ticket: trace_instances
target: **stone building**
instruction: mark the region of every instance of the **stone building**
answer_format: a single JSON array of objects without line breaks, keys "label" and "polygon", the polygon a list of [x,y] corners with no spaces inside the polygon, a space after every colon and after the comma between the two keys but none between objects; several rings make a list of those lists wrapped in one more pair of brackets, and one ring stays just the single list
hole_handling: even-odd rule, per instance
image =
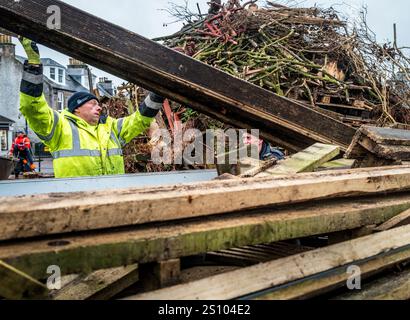
[{"label": "stone building", "polygon": [[20,85],[23,69],[23,64],[15,58],[15,47],[10,36],[0,35],[0,109],[1,127],[0,131],[2,144],[0,155],[7,155],[8,150],[3,150],[10,148],[15,131],[26,128],[26,122],[19,112],[19,97]]}]

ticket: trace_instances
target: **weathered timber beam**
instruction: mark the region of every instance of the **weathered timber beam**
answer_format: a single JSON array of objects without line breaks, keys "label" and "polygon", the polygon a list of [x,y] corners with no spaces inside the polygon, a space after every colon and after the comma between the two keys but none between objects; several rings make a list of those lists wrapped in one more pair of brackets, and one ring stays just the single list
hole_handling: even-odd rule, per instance
[{"label": "weathered timber beam", "polygon": [[349,196],[370,195],[410,190],[410,167],[384,167],[386,168],[352,170],[332,172],[310,173],[286,177],[204,182],[204,183],[146,189],[133,189],[65,194],[51,194],[36,196],[0,198],[0,240],[73,232],[143,224],[153,222],[166,221],[221,214],[260,207]]},{"label": "weathered timber beam", "polygon": [[408,270],[398,274],[393,274],[385,277],[381,279],[376,280],[371,283],[367,284],[360,290],[356,292],[353,292],[336,297],[335,300],[410,300],[410,271]]},{"label": "weathered timber beam", "polygon": [[[124,79],[131,81],[149,89],[238,128],[260,129],[264,137],[274,143],[296,151],[303,149],[316,142],[339,145],[343,150],[347,149],[355,133],[355,129],[299,103],[276,95],[268,91],[222,72],[138,35],[57,0],[27,0],[23,1],[3,0],[0,4],[0,27],[30,38],[51,48],[74,57]],[[46,9],[55,4],[60,8],[62,17],[61,28],[57,30],[50,30],[47,26],[49,15]]]},{"label": "weathered timber beam", "polygon": [[48,297],[48,290],[46,286],[24,273],[17,269],[0,260],[0,297],[12,300],[31,299],[44,299]]},{"label": "weathered timber beam", "polygon": [[197,254],[250,245],[274,242],[359,228],[368,225],[383,223],[401,212],[410,208],[410,197],[407,193],[360,199],[343,199],[282,207],[261,210],[245,211],[227,216],[216,216],[203,219],[144,226],[125,230],[74,235],[63,237],[0,244],[0,259],[38,279],[44,278],[48,265],[59,265],[63,275],[72,274],[126,265],[147,263],[173,259]]},{"label": "weathered timber beam", "polygon": [[222,300],[239,298],[271,288],[333,270],[344,266],[346,274],[350,265],[360,264],[361,261],[377,259],[387,255],[393,255],[403,251],[407,252],[407,259],[410,259],[410,225],[397,229],[324,248],[282,259],[238,270],[193,282],[134,296],[128,299],[167,300],[171,299],[180,300]]},{"label": "weathered timber beam", "polygon": [[[261,292],[250,297],[256,300],[297,300],[313,298],[347,286],[347,281],[351,278],[352,273],[348,271],[346,267],[341,267],[333,270],[320,273],[312,277],[308,277],[305,279],[296,281]],[[360,267],[361,277],[362,283],[369,277],[383,272],[387,269],[391,268],[396,265],[410,260],[410,247],[403,250],[391,252],[385,255],[381,255],[373,259],[355,262],[354,265]]]},{"label": "weathered timber beam", "polygon": [[55,293],[52,297],[55,300],[106,300],[110,299],[119,293],[137,282],[139,278],[139,273],[138,264],[130,266],[99,270],[87,275],[80,276],[71,283]]}]

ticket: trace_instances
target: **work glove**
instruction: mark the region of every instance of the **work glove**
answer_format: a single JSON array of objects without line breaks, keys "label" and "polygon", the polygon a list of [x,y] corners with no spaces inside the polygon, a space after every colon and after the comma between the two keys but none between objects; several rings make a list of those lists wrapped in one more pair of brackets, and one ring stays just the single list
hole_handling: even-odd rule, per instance
[{"label": "work glove", "polygon": [[165,98],[156,94],[152,92],[151,91],[144,101],[140,106],[140,111],[141,115],[148,117],[155,117],[161,109],[163,105]]},{"label": "work glove", "polygon": [[149,98],[152,103],[151,102],[150,107],[155,109],[155,108],[159,110],[162,109],[165,98],[155,93],[151,92],[149,94]]},{"label": "work glove", "polygon": [[40,65],[41,63],[39,51],[37,44],[33,41],[27,38],[22,37],[18,37],[25,51],[28,58],[28,63],[31,65]]}]

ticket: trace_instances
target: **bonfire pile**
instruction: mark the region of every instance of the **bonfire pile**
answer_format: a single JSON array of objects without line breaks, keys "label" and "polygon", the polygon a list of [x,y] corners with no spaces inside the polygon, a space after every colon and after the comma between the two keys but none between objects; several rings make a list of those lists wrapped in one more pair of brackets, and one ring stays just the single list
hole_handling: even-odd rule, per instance
[{"label": "bonfire pile", "polygon": [[[171,138],[173,138],[172,125],[164,112],[161,112],[156,118],[150,129],[143,135],[134,139],[123,148],[126,174],[127,173],[159,172],[192,169],[206,169],[210,166],[187,164],[178,165],[156,164],[151,159],[153,148],[157,147],[161,150],[162,138],[153,133],[158,130],[163,129],[168,131]],[[118,88],[119,93],[116,97],[106,100],[103,104],[105,114],[117,119],[131,115],[145,98],[148,93],[147,91],[133,84],[127,83]],[[184,107],[177,103],[171,102],[171,106],[175,114],[181,114],[180,119],[183,133],[187,130],[194,128],[204,131],[209,128],[221,128],[225,126],[221,123],[206,116]],[[184,142],[189,144],[189,141]]]},{"label": "bonfire pile", "polygon": [[328,114],[344,119],[340,114],[347,116],[354,115],[374,120],[378,125],[393,125],[398,122],[410,123],[409,103],[410,99],[410,60],[396,44],[378,45],[367,25],[364,12],[359,22],[353,26],[348,24],[334,9],[308,8],[291,8],[268,2],[267,7],[259,8],[254,0],[242,5],[236,0],[230,0],[223,4],[218,1],[211,2],[210,15],[200,15],[196,21],[189,13],[183,16],[181,8],[175,5],[169,11],[176,16],[189,22],[180,32],[170,36],[156,39],[164,44],[223,71],[284,96],[301,101],[314,108],[320,107],[332,111]]},{"label": "bonfire pile", "polygon": [[[159,166],[152,163],[151,158],[152,145],[150,143],[149,133],[147,132],[146,134],[138,137],[133,140],[123,148],[126,174],[127,173],[156,172],[166,171],[166,166]],[[110,116],[117,119],[131,115],[135,111],[138,104],[136,99],[131,99],[120,94],[119,96],[109,100],[104,103],[104,111]]]}]

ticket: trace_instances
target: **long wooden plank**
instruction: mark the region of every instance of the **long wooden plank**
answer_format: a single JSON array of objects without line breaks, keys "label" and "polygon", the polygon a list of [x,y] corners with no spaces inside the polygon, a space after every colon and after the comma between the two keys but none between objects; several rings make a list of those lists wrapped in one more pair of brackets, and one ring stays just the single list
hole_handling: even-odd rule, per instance
[{"label": "long wooden plank", "polygon": [[[347,272],[346,268],[342,267],[334,270],[325,272],[312,277],[286,284],[265,292],[254,295],[252,298],[256,300],[295,300],[308,299],[320,296],[321,295],[347,286],[347,282],[351,274]],[[397,264],[410,260],[410,248],[409,248],[402,251],[381,256],[374,259],[356,262],[355,265],[360,267],[360,273],[362,284],[368,276],[380,273],[389,268]]]},{"label": "long wooden plank", "polygon": [[[218,70],[101,19],[60,1],[54,0],[27,0],[23,1],[3,0],[0,4],[0,26],[11,31],[28,37],[51,48],[90,64],[119,77],[138,84],[145,88],[156,92],[238,128],[260,129],[264,137],[274,143],[296,151],[306,148],[316,142],[339,145],[343,150],[347,149],[355,132],[353,128],[292,100],[287,99]],[[61,29],[51,30],[46,26],[50,16],[46,9],[55,4],[61,9]]]},{"label": "long wooden plank", "polygon": [[33,278],[19,270],[8,264],[0,260],[0,297],[12,300],[31,299],[44,299],[48,297],[48,291],[47,287]]},{"label": "long wooden plank", "polygon": [[0,198],[0,240],[21,238],[35,236],[115,227],[220,214],[259,207],[349,196],[368,195],[408,190],[410,186],[410,167],[390,167],[386,168],[350,170],[344,171],[304,174],[288,177],[217,181],[194,184],[145,189],[134,189],[63,194],[50,194],[33,197]]},{"label": "long wooden plank", "polygon": [[222,300],[239,298],[277,286],[345,266],[346,270],[351,265],[366,259],[375,259],[387,254],[391,254],[410,249],[410,225],[401,228],[370,236],[286,258],[242,269],[194,282],[131,297],[129,299],[167,300],[171,297],[176,300]]},{"label": "long wooden plank", "polygon": [[321,165],[337,157],[340,153],[340,148],[336,146],[317,143],[310,147],[294,155],[288,159],[282,161],[276,166],[274,166],[259,174],[255,177],[277,176],[295,174],[305,172],[312,172]]},{"label": "long wooden plank", "polygon": [[71,283],[60,290],[53,295],[53,300],[106,300],[110,299],[125,289],[137,282],[139,277],[138,269],[138,265],[131,265],[133,266],[120,267],[103,270],[99,270],[85,276],[80,276]]},{"label": "long wooden plank", "polygon": [[59,265],[63,274],[72,274],[138,263],[146,263],[172,259],[231,248],[274,242],[359,228],[366,225],[379,224],[410,208],[410,197],[407,193],[399,195],[385,195],[373,198],[357,199],[352,203],[351,199],[328,201],[251,211],[244,211],[226,216],[216,216],[205,219],[151,225],[125,230],[79,235],[73,235],[62,238],[43,239],[0,244],[0,259],[37,278],[45,277],[45,271],[49,265]]},{"label": "long wooden plank", "polygon": [[375,281],[369,284],[364,287],[360,291],[343,295],[336,298],[335,300],[410,300],[410,271],[408,270],[399,274],[394,274],[381,279]]}]

